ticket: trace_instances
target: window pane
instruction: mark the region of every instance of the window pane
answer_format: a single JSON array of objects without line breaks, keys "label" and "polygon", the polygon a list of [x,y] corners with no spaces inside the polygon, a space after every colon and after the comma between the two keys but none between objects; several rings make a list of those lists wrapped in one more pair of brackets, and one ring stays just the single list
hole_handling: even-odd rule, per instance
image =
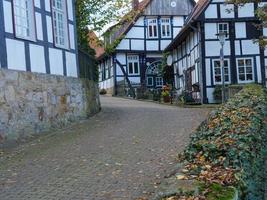
[{"label": "window pane", "polygon": [[238,66],[244,66],[244,60],[238,60]]},{"label": "window pane", "polygon": [[138,63],[136,61],[134,64],[134,73],[137,74],[139,73]]},{"label": "window pane", "polygon": [[251,73],[252,75],[252,67],[247,67],[246,69],[246,73]]},{"label": "window pane", "polygon": [[249,81],[253,80],[253,75],[251,74],[247,74],[246,76],[247,80],[251,80]]},{"label": "window pane", "polygon": [[157,37],[157,26],[154,26],[154,37]]},{"label": "window pane", "polygon": [[245,81],[245,75],[243,74],[239,74],[239,78],[241,81]]},{"label": "window pane", "polygon": [[219,76],[216,75],[215,78],[215,82],[221,82],[221,75]]},{"label": "window pane", "polygon": [[129,74],[133,74],[133,63],[129,63]]},{"label": "window pane", "polygon": [[152,37],[152,26],[149,26],[149,37]]},{"label": "window pane", "polygon": [[245,73],[244,67],[239,67],[238,71],[240,72],[238,73]]},{"label": "window pane", "polygon": [[252,60],[250,59],[246,59],[246,66],[252,66]]}]

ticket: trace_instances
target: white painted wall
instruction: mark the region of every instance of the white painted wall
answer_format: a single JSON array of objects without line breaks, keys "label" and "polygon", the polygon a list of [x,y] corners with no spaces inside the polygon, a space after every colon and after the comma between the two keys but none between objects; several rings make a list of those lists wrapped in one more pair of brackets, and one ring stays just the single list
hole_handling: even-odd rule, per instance
[{"label": "white painted wall", "polygon": [[240,47],[240,43],[237,39],[237,41],[235,41],[235,55],[241,55]]},{"label": "white painted wall", "polygon": [[221,18],[234,18],[234,5],[232,4],[221,4],[220,7]]},{"label": "white painted wall", "polygon": [[125,53],[118,53],[116,54],[116,58],[122,65],[126,65],[126,57]]},{"label": "white painted wall", "polygon": [[130,49],[129,42],[129,40],[127,39],[123,39],[117,47],[116,49],[121,50],[125,50]]},{"label": "white painted wall", "polygon": [[255,16],[254,9],[254,3],[248,3],[244,4],[244,6],[239,6],[238,9],[238,16],[239,18],[246,17],[253,17]]},{"label": "white painted wall", "polygon": [[40,1],[41,0],[34,0],[34,3],[35,7],[41,8]]},{"label": "white painted wall", "polygon": [[178,35],[182,28],[173,28],[173,34],[175,38],[177,35]]},{"label": "white painted wall", "polygon": [[184,24],[184,18],[181,16],[177,16],[173,17],[173,24],[176,26],[183,26]]},{"label": "white painted wall", "polygon": [[242,51],[243,55],[259,54],[260,53],[259,50],[259,46],[258,44],[253,42],[253,40],[242,40]]},{"label": "white painted wall", "polygon": [[35,11],[36,24],[37,38],[39,40],[43,40],[43,34],[42,21],[42,17],[40,13],[36,12]]},{"label": "white painted wall", "polygon": [[[207,41],[206,40],[205,45],[206,56],[219,56],[220,54],[220,46],[219,41]],[[230,55],[230,42],[228,41],[226,41],[224,47],[224,55]]]},{"label": "white painted wall", "polygon": [[217,31],[217,24],[215,23],[206,23],[204,24],[205,34],[205,39],[217,39],[217,35],[216,37]]},{"label": "white painted wall", "polygon": [[73,4],[72,0],[67,0],[68,15],[68,19],[72,21],[73,21],[74,17],[73,19]]},{"label": "white painted wall", "polygon": [[52,20],[50,16],[46,16],[47,28],[48,42],[53,43],[53,33],[52,24]]},{"label": "white painted wall", "polygon": [[45,10],[49,12],[51,11],[50,0],[44,0],[45,2]]},{"label": "white painted wall", "polygon": [[4,17],[5,32],[12,33],[13,33],[13,23],[12,8],[11,3],[7,1],[3,1]]},{"label": "white painted wall", "polygon": [[69,24],[69,30],[70,44],[70,48],[75,50],[75,39],[74,30],[74,26],[71,24]]},{"label": "white painted wall", "polygon": [[131,40],[131,49],[134,50],[144,50],[144,40]]},{"label": "white painted wall", "polygon": [[133,84],[140,84],[141,83],[140,78],[141,77],[129,77],[130,82]]},{"label": "white painted wall", "polygon": [[42,73],[46,73],[46,67],[44,51],[44,47],[38,45],[30,44],[30,52],[31,70],[33,72]]},{"label": "white painted wall", "polygon": [[147,50],[151,50],[158,51],[159,47],[158,41],[152,41],[154,40],[150,41],[147,40],[146,42]]},{"label": "white painted wall", "polygon": [[246,30],[246,22],[236,22],[235,25],[235,32],[236,38],[245,38],[247,37]]},{"label": "white painted wall", "polygon": [[211,103],[216,103],[216,101],[215,101],[213,96],[214,88],[207,88],[207,94],[208,102]]},{"label": "white painted wall", "polygon": [[171,43],[171,40],[162,40],[161,43],[161,49],[162,51],[166,49],[165,48]]},{"label": "white painted wall", "polygon": [[212,18],[217,18],[218,17],[217,12],[217,5],[215,4],[210,4],[206,10],[205,13],[205,18],[209,19]]},{"label": "white painted wall", "polygon": [[142,27],[132,27],[126,35],[125,38],[142,38],[140,39],[144,38],[144,28]]},{"label": "white painted wall", "polygon": [[72,53],[66,52],[66,62],[67,76],[76,77],[78,77],[77,71],[76,56],[76,55]]},{"label": "white painted wall", "polygon": [[[8,69],[18,70],[22,71],[26,71],[25,51],[25,47],[24,42],[16,40],[10,39],[6,39],[7,57],[7,63]],[[14,55],[16,55],[15,59],[14,60]]]},{"label": "white painted wall", "polygon": [[63,75],[63,55],[61,50],[52,48],[49,48],[49,54],[50,66],[50,70],[51,74],[58,75]]},{"label": "white painted wall", "polygon": [[135,25],[139,26],[143,26],[144,24],[144,17],[143,16],[139,17],[139,18],[135,23]]},{"label": "white painted wall", "polygon": [[206,65],[206,85],[209,86],[211,85],[211,68],[212,66],[210,64],[210,59],[205,59]]}]

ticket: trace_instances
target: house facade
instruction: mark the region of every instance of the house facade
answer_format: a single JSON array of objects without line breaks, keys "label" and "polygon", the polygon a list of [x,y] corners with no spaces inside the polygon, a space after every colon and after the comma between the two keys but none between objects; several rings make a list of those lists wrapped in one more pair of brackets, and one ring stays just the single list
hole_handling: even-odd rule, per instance
[{"label": "house facade", "polygon": [[160,67],[164,49],[167,47],[178,34],[182,28],[186,18],[195,4],[195,2],[191,0],[144,0],[140,2],[137,0],[133,0],[133,19],[128,22],[122,22],[114,26],[107,31],[110,33],[105,39],[105,43],[111,43],[119,39],[120,40],[113,53],[108,55],[104,55],[99,58],[99,71],[100,76],[99,80],[100,88],[108,89],[109,93],[116,95],[121,92],[121,84],[127,87],[138,88],[142,87],[150,89],[161,88],[164,81],[160,73]]},{"label": "house facade", "polygon": [[184,92],[191,94],[193,99],[199,100],[203,103],[215,103],[214,92],[216,85],[222,85],[222,70],[220,66],[220,50],[221,46],[219,42],[217,34],[221,32],[227,33],[226,40],[224,46],[224,67],[225,83],[228,85],[255,83],[266,85],[266,81],[267,51],[265,51],[254,41],[262,35],[266,35],[267,29],[259,30],[256,25],[260,22],[255,15],[255,10],[264,3],[248,3],[242,6],[238,6],[231,4],[226,4],[224,0],[200,0],[196,5],[186,21],[185,25],[179,34],[174,40],[165,50],[172,54],[173,62],[173,66],[175,77],[175,85],[178,95]]},{"label": "house facade", "polygon": [[31,72],[77,77],[78,73],[77,58],[77,50],[75,22],[74,0],[0,0],[0,44],[1,48],[0,55],[0,67],[6,69]]}]

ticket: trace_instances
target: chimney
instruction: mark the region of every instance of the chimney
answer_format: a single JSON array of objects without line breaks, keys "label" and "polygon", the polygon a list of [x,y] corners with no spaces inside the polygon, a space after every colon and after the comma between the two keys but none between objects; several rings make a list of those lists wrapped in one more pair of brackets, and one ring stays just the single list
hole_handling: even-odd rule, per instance
[{"label": "chimney", "polygon": [[139,6],[139,0],[132,0],[132,9],[136,11],[138,10]]}]

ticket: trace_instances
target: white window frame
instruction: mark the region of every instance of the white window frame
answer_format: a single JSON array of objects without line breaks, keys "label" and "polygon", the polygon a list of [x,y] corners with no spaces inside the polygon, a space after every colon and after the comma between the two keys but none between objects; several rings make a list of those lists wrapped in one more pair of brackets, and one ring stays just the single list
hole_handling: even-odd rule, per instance
[{"label": "white window frame", "polygon": [[157,38],[159,37],[158,24],[158,19],[156,18],[149,18],[151,19],[147,19],[147,34],[148,38]]},{"label": "white window frame", "polygon": [[[140,73],[139,57],[139,55],[128,55],[127,57],[127,61],[128,75],[139,75]],[[132,68],[132,73],[130,73],[130,64]],[[137,72],[136,69],[136,64],[137,66]]]},{"label": "white window frame", "polygon": [[[213,71],[213,79],[214,85],[221,85],[222,83],[222,70],[220,64],[219,64],[220,71],[221,81],[216,81],[215,74],[215,70],[216,72],[215,67],[216,69],[215,62],[219,62],[220,63],[220,60],[218,59],[214,59],[213,61],[212,59]],[[228,63],[228,81],[225,81],[226,84],[230,84],[231,83],[231,79],[230,64],[230,60],[228,59],[224,59],[224,63],[226,60]],[[226,76],[226,73],[223,74]],[[226,68],[225,65],[224,68]]]},{"label": "white window frame", "polygon": [[[66,0],[51,0],[52,15],[53,23],[54,43],[56,47],[60,48],[69,49],[69,38],[68,21],[67,8],[67,4]],[[63,17],[62,18],[61,21],[58,20],[59,16]],[[55,5],[60,5],[60,1],[61,3],[61,7],[63,8],[59,8],[58,6]]]},{"label": "white window frame", "polygon": [[[217,30],[218,28],[217,33],[219,34],[221,32],[225,32],[227,34],[226,37],[227,38],[229,38],[229,23],[218,23],[217,27],[218,25]],[[220,30],[220,25],[224,25],[222,26],[226,25],[227,28],[225,29]]]},{"label": "white window frame", "polygon": [[15,36],[18,38],[32,41],[36,41],[36,36],[35,19],[34,8],[34,4],[33,0],[14,0],[12,6],[13,4],[13,12]]},{"label": "white window frame", "polygon": [[[243,57],[241,58],[236,58],[237,73],[237,77],[238,83],[251,83],[255,82],[255,78],[254,65],[253,58],[249,57]],[[240,60],[244,60],[243,61],[247,60],[251,60],[252,74],[252,80],[247,80],[247,69],[246,62],[244,62],[244,70],[245,80],[243,81],[239,79],[239,74],[240,76],[239,69],[239,65],[238,61]]]},{"label": "white window frame", "polygon": [[[148,77],[147,78],[147,86],[153,86],[154,84],[154,78],[150,76]],[[149,84],[149,79],[152,79],[152,84]]]},{"label": "white window frame", "polygon": [[[171,19],[169,18],[161,18],[160,23],[161,21],[161,37],[164,38],[171,38],[171,30],[172,32],[171,27]],[[164,31],[165,29],[165,33],[164,35]],[[168,32],[169,34],[169,35],[167,34]]]},{"label": "white window frame", "polygon": [[[163,85],[163,78],[161,77],[156,77],[156,87],[162,87]],[[159,82],[159,80],[160,80],[160,81]],[[161,84],[158,84],[159,83]]]}]

